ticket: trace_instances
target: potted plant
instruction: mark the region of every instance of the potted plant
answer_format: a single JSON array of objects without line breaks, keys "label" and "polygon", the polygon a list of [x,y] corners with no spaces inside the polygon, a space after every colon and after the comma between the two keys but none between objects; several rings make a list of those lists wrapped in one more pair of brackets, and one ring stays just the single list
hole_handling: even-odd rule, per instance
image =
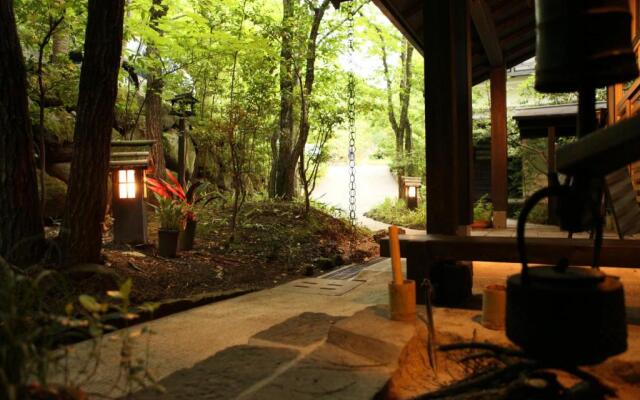
[{"label": "potted plant", "polygon": [[492,226],[491,218],[492,219],[493,208],[492,203],[486,200],[487,195],[486,194],[481,197],[475,202],[473,211],[474,215],[474,220],[471,226],[473,230],[474,229],[486,229]]},{"label": "potted plant", "polygon": [[202,186],[202,182],[198,182],[188,183],[184,188],[170,171],[167,172],[168,181],[160,179],[147,178],[147,182],[148,188],[159,196],[166,199],[172,199],[181,204],[184,217],[184,224],[181,228],[179,238],[178,246],[179,250],[191,250],[195,239],[197,222],[197,216],[194,209],[194,205],[210,197],[211,196],[202,196],[199,190]]},{"label": "potted plant", "polygon": [[177,252],[178,239],[183,220],[183,205],[170,198],[165,198],[156,194],[158,204],[153,206],[160,220],[160,227],[158,231],[158,254],[164,257],[175,257]]},{"label": "potted plant", "polygon": [[184,209],[184,223],[183,228],[180,232],[178,242],[178,246],[179,250],[192,250],[195,238],[197,222],[195,214],[193,210],[192,204],[187,204]]}]

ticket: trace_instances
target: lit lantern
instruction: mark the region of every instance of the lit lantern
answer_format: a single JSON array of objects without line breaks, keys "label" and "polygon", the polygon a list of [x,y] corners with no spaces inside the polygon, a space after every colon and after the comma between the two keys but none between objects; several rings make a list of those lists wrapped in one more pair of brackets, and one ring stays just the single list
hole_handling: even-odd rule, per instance
[{"label": "lit lantern", "polygon": [[420,177],[405,177],[401,177],[403,182],[405,198],[408,209],[412,210],[417,208],[418,204],[418,197],[419,188],[422,186]]},{"label": "lit lantern", "polygon": [[[130,244],[141,244],[147,242],[147,223],[145,205],[146,190],[145,185],[145,172],[149,165],[149,148],[154,144],[154,140],[139,140],[135,141],[120,141],[112,142],[112,147],[119,149],[111,153],[110,167],[112,174],[112,204],[111,208],[114,221],[113,226],[113,237],[115,243]],[[119,151],[123,147],[126,151]],[[140,151],[141,146],[145,151]],[[133,149],[137,151],[128,151]]]},{"label": "lit lantern", "polygon": [[135,199],[136,195],[136,191],[135,170],[131,169],[132,170],[118,170],[118,199]]}]

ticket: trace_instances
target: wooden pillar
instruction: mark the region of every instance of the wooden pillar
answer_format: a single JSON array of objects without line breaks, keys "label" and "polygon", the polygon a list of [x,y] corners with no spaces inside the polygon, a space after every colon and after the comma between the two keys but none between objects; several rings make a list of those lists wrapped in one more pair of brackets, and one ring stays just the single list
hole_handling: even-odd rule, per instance
[{"label": "wooden pillar", "polygon": [[[548,186],[550,186],[554,183],[551,179],[549,174],[555,172],[556,172],[556,126],[549,126],[547,129],[547,160],[548,182]],[[548,199],[548,214],[547,222],[550,224],[557,224],[558,222],[554,212],[557,200],[555,196],[553,196]]]},{"label": "wooden pillar", "polygon": [[503,67],[497,67],[492,70],[490,75],[491,109],[491,196],[494,210],[493,217],[493,224],[495,228],[506,228],[507,213],[508,205],[508,189],[507,168],[508,164],[507,149],[507,113],[506,90],[506,69]]},{"label": "wooden pillar", "polygon": [[187,144],[186,135],[187,135],[186,130],[185,117],[181,116],[179,120],[179,129],[178,136],[179,134],[178,145],[178,180],[184,189],[186,182],[186,142]]},{"label": "wooden pillar", "polygon": [[459,229],[471,223],[471,137],[470,20],[467,0],[454,0],[450,1],[429,1],[424,3],[425,49],[426,162],[427,176],[427,232],[434,234],[455,234],[466,233],[466,229]]}]

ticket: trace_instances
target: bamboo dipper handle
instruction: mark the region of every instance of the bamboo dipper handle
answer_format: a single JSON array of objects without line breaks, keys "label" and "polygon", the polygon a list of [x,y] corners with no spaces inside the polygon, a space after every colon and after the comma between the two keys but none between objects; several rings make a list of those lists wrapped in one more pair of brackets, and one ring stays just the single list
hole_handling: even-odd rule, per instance
[{"label": "bamboo dipper handle", "polygon": [[402,273],[401,260],[400,250],[400,246],[398,234],[398,227],[394,225],[389,227],[389,239],[391,259],[393,276],[393,280],[395,284],[402,284],[404,281]]}]

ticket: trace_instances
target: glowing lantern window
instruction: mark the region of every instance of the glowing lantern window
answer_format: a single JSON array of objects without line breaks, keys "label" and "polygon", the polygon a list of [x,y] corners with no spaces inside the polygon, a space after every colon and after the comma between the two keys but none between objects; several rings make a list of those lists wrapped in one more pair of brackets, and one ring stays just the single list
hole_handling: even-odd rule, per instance
[{"label": "glowing lantern window", "polygon": [[124,199],[136,199],[136,193],[135,170],[120,170],[118,172],[119,198]]},{"label": "glowing lantern window", "polygon": [[421,186],[421,177],[412,177],[404,176],[402,178],[404,189],[404,194],[406,202],[408,208],[412,210],[416,209],[418,205],[418,201],[419,193],[418,191]]}]

